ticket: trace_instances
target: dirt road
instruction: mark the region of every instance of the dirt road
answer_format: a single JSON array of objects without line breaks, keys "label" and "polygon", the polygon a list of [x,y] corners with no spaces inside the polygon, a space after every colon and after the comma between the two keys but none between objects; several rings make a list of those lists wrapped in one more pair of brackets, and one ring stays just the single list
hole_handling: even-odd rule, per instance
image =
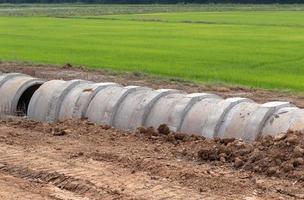
[{"label": "dirt road", "polygon": [[91,124],[87,122],[79,122],[70,121],[54,125],[44,124],[22,120],[13,120],[0,123],[0,199],[139,199],[245,199],[249,200],[258,199],[299,199],[304,198],[303,181],[296,178],[268,176],[248,170],[237,169],[228,163],[201,161],[197,160],[196,153],[196,146],[202,144],[203,139],[195,138],[177,142],[160,136],[142,132],[127,132]]}]

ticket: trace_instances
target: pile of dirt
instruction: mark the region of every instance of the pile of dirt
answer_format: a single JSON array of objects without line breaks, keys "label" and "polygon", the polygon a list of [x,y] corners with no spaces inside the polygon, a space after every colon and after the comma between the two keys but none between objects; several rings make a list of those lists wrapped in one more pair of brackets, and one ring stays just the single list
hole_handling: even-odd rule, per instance
[{"label": "pile of dirt", "polygon": [[262,138],[252,144],[249,144],[242,141],[231,138],[221,139],[207,139],[203,137],[170,132],[168,128],[164,125],[161,125],[157,131],[152,128],[138,128],[139,133],[147,135],[151,138],[161,137],[164,140],[183,147],[183,155],[190,156],[200,162],[212,162],[215,164],[228,164],[238,169],[247,170],[257,173],[270,176],[285,177],[296,179],[300,181],[304,181],[304,134],[300,132],[296,132],[290,131],[285,134],[281,134],[276,137],[268,136]]},{"label": "pile of dirt", "polygon": [[238,140],[214,140],[199,150],[197,156],[200,160],[207,161],[217,161],[233,163],[234,167],[252,171],[268,175],[272,175],[281,177],[284,176],[297,179],[304,181],[304,137],[303,133],[289,131],[288,133],[275,137],[268,136],[260,139],[251,145]]}]

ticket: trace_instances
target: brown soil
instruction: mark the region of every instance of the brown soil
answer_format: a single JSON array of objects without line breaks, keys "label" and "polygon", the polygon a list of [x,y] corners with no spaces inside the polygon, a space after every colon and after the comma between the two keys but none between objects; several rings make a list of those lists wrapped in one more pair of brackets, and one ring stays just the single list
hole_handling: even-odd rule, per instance
[{"label": "brown soil", "polygon": [[177,146],[182,146],[183,151],[182,153],[183,157],[188,157],[189,160],[193,159],[197,162],[208,162],[217,165],[221,165],[225,164],[233,168],[249,171],[259,174],[263,174],[269,176],[274,176],[284,178],[288,177],[297,181],[304,182],[304,134],[300,132],[294,132],[290,131],[285,134],[281,134],[275,137],[269,136],[260,139],[252,144],[245,143],[242,141],[231,138],[219,139],[205,139],[207,138],[197,136],[170,132],[169,128],[165,125],[161,125],[157,131],[152,128],[139,128],[138,132],[150,138],[158,138],[160,140],[172,143]]},{"label": "brown soil", "polygon": [[[51,125],[19,119],[0,121],[0,199],[129,199],[251,199],[304,199],[303,163],[293,161],[298,158],[303,158],[303,152],[304,136],[298,133],[290,133],[285,137],[265,138],[252,145],[248,145],[236,140],[208,140],[204,138],[179,134],[168,133],[164,125],[158,130],[141,128],[133,132],[121,131],[105,126],[100,126],[84,121],[68,121]],[[276,168],[275,173],[272,173],[272,167]],[[286,167],[284,163],[293,165]]]},{"label": "brown soil", "polygon": [[180,80],[159,78],[159,77],[148,76],[139,72],[129,73],[119,73],[103,70],[89,70],[82,67],[73,67],[70,63],[63,66],[45,65],[35,65],[22,63],[4,62],[0,62],[0,72],[19,72],[28,74],[37,77],[50,80],[51,79],[65,79],[63,80],[80,79],[89,80],[97,82],[115,82],[124,85],[135,85],[151,87],[155,89],[164,88],[180,89],[189,93],[200,92],[207,92],[214,93],[226,98],[229,97],[245,97],[250,98],[260,103],[277,100],[284,101],[289,101],[304,109],[304,95],[297,95],[286,92],[282,92],[238,87],[232,87],[220,85],[200,85]]}]

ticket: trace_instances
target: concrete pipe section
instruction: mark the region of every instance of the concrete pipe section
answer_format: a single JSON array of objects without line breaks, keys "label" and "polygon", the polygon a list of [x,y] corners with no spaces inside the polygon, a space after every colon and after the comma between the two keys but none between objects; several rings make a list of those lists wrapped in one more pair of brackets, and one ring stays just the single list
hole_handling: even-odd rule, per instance
[{"label": "concrete pipe section", "polygon": [[186,115],[181,127],[181,132],[187,132],[203,136],[208,138],[212,138],[216,136],[218,131],[220,127],[223,122],[226,115],[233,107],[240,103],[245,102],[253,102],[252,100],[244,98],[229,98],[224,100],[219,98],[207,98],[198,102],[192,106],[187,115]]},{"label": "concrete pipe section", "polygon": [[98,92],[107,87],[117,85],[116,83],[84,83],[77,85],[71,89],[63,100],[61,104],[59,113],[58,118],[59,122],[67,119],[83,119],[85,118],[85,114],[89,105],[89,104]]},{"label": "concrete pipe section", "polygon": [[243,139],[244,141],[251,142],[255,140],[255,139],[259,137],[266,122],[275,112],[281,108],[294,106],[287,102],[271,102],[264,104],[259,104],[251,102],[243,102],[234,106],[226,115],[217,133],[220,138],[232,138]]},{"label": "concrete pipe section", "polygon": [[43,80],[32,77],[24,74],[14,73],[8,74],[0,74],[0,96],[1,94],[0,103],[0,115],[19,115],[23,116],[27,114],[27,109],[31,98],[34,93],[44,82]]},{"label": "concrete pipe section", "polygon": [[151,110],[144,124],[145,126],[149,127],[151,126],[156,128],[163,124],[167,124],[169,128],[173,131],[180,131],[181,127],[186,115],[194,104],[201,100],[209,98],[214,99],[220,99],[217,95],[205,93],[184,94],[180,93],[172,93],[174,94],[169,94],[159,99],[155,104]]},{"label": "concrete pipe section", "polygon": [[62,80],[53,80],[45,83],[35,92],[29,104],[28,111],[28,117],[31,119],[44,122],[56,122],[59,118],[60,111],[62,104],[69,93],[72,90],[79,84],[88,83],[88,82],[81,80],[64,81]]},{"label": "concrete pipe section", "polygon": [[[138,93],[146,91],[152,91],[152,89],[150,88],[135,86],[129,86],[125,87],[119,86],[111,86],[109,87],[108,87],[103,90],[99,91],[91,101],[87,110],[86,117],[91,121],[100,124],[114,125],[113,124],[116,116],[119,109],[119,108],[126,98],[133,93]],[[125,115],[123,116],[127,116],[127,114],[123,113],[119,113]]]},{"label": "concrete pipe section", "polygon": [[274,136],[281,133],[285,133],[289,130],[300,131],[304,131],[304,110],[296,107],[285,107],[276,111],[272,116],[267,119],[264,126],[262,130],[262,136],[270,135]]},{"label": "concrete pipe section", "polygon": [[146,90],[139,90],[128,95],[125,99],[119,106],[116,116],[113,123],[113,126],[123,129],[135,129],[144,125],[148,115],[150,112],[154,104],[161,98],[166,95],[180,92],[176,90],[166,89],[154,90],[148,89]]}]

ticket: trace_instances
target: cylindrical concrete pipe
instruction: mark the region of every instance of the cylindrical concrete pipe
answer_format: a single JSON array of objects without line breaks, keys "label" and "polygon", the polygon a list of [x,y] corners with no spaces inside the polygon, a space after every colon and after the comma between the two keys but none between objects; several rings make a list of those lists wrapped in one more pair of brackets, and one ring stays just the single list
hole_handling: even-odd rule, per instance
[{"label": "cylindrical concrete pipe", "polygon": [[123,129],[135,129],[139,127],[144,126],[147,117],[151,110],[153,105],[161,98],[169,94],[176,93],[180,92],[176,90],[166,89],[153,90],[150,89],[146,90],[139,90],[129,94],[122,103],[118,107],[116,116],[113,123],[113,126]]},{"label": "cylindrical concrete pipe", "polygon": [[60,109],[65,97],[69,94],[70,91],[78,85],[82,83],[86,83],[86,81],[80,80],[65,81],[61,80],[53,80],[45,83],[35,92],[29,104],[28,111],[28,117],[35,120],[46,122],[53,122],[58,120]]},{"label": "cylindrical concrete pipe", "polygon": [[249,142],[253,141],[260,135],[263,128],[265,124],[267,119],[277,110],[284,107],[291,107],[292,105],[287,102],[271,102],[264,104],[259,104],[251,102],[243,102],[234,106],[226,115],[224,120],[220,126],[219,130],[216,132],[218,137],[223,138],[239,138]]},{"label": "cylindrical concrete pipe", "polygon": [[27,113],[29,118],[40,121],[47,122],[51,122],[73,118],[81,119],[86,117],[89,121],[101,124],[105,124],[124,129],[135,129],[141,126],[149,127],[150,126],[157,128],[161,124],[167,124],[172,131],[176,131],[204,136],[210,138],[216,137],[225,138],[236,138],[251,142],[260,136],[280,134],[290,129],[304,131],[304,110],[298,108],[287,102],[270,102],[263,104],[256,103],[249,99],[239,97],[224,99],[214,94],[202,93],[186,94],[176,90],[166,89],[154,90],[150,88],[135,86],[129,86],[125,87],[114,83],[100,83],[98,84],[81,80],[68,81],[56,80],[46,82],[38,90],[37,88],[44,82],[25,75],[16,74],[0,75],[0,93],[2,97],[0,101],[1,109],[1,113],[7,112],[7,107],[10,113],[14,113],[17,109],[19,104],[21,96],[24,96],[29,87],[36,86],[27,95],[27,99],[30,100]]},{"label": "cylindrical concrete pipe", "polygon": [[285,107],[278,110],[266,120],[266,122],[262,130],[262,136],[269,135],[275,136],[276,135],[281,133],[285,133],[289,130],[291,130],[304,131],[304,110],[296,107]]},{"label": "cylindrical concrete pipe", "polygon": [[222,99],[216,95],[203,93],[187,94],[181,93],[180,91],[163,89],[159,90],[153,90],[149,88],[132,86],[125,87],[119,86],[111,86],[97,93],[89,105],[86,115],[89,121],[101,124],[106,124],[123,129],[134,129],[141,126],[149,127],[151,126],[156,128],[161,124],[167,124],[172,131],[177,131],[205,136],[210,138],[215,137],[219,137],[223,138],[232,137],[244,140],[250,142],[260,136],[267,121],[277,110],[286,107],[290,107],[294,106],[287,102],[271,102],[264,104],[258,104],[249,99],[236,97],[234,98]]},{"label": "cylindrical concrete pipe", "polygon": [[1,74],[0,77],[0,115],[27,115],[27,108],[30,100],[35,91],[44,83],[44,81],[24,74],[14,73],[7,74]]},{"label": "cylindrical concrete pipe", "polygon": [[197,135],[201,135],[208,138],[213,138],[218,131],[225,119],[226,114],[236,105],[242,102],[253,102],[252,100],[244,98],[240,98],[229,98],[224,100],[217,98],[210,98],[204,99],[198,102],[192,106],[185,118],[181,126],[181,132],[187,132],[192,133]]},{"label": "cylindrical concrete pipe", "polygon": [[151,126],[156,128],[163,124],[167,124],[170,129],[174,131],[180,131],[183,122],[187,114],[193,105],[200,101],[204,99],[210,99],[215,100],[221,98],[216,95],[205,93],[184,94],[180,93],[173,93],[165,96],[159,99],[155,104],[151,110],[145,121],[144,125],[148,127]]},{"label": "cylindrical concrete pipe", "polygon": [[[152,91],[152,89],[150,88],[135,86],[129,86],[125,87],[119,86],[111,86],[107,88],[98,92],[92,100],[87,110],[86,116],[90,121],[101,124],[113,125],[117,112],[120,106],[126,98],[129,95],[133,93],[137,93],[141,91],[143,92],[146,91]],[[128,114],[123,113],[124,117]]]},{"label": "cylindrical concrete pipe", "polygon": [[62,121],[68,119],[81,119],[85,118],[85,115],[90,102],[95,96],[98,92],[105,88],[110,86],[117,85],[116,83],[85,83],[87,82],[80,84],[71,89],[63,100],[61,104],[60,111],[59,110],[58,120]]}]

